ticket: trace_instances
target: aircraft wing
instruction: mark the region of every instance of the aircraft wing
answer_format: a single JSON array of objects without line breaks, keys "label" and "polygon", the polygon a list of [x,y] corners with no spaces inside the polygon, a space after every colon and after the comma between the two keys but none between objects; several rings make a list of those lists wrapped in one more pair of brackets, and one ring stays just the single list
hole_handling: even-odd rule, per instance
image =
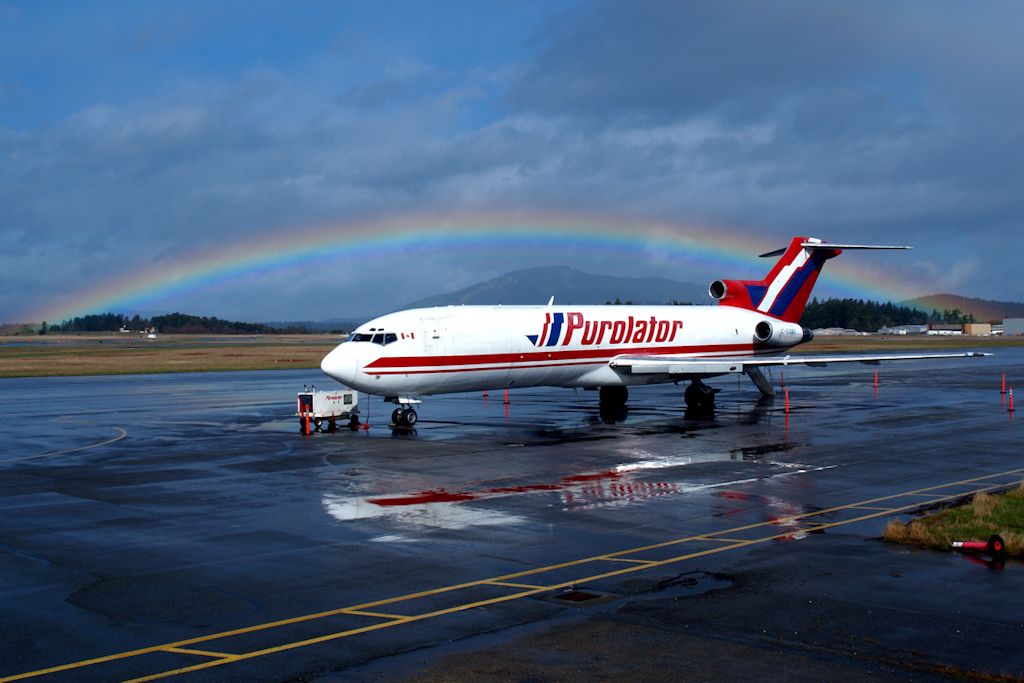
[{"label": "aircraft wing", "polygon": [[645,374],[676,375],[682,378],[707,377],[733,373],[748,373],[754,369],[767,366],[805,365],[819,367],[834,363],[844,363],[855,362],[874,365],[884,361],[894,361],[984,357],[993,354],[977,352],[961,352],[957,353],[859,355],[843,355],[821,356],[807,355],[720,357],[709,356],[705,357],[657,355],[623,355],[613,358],[609,363],[612,368],[634,374]]}]

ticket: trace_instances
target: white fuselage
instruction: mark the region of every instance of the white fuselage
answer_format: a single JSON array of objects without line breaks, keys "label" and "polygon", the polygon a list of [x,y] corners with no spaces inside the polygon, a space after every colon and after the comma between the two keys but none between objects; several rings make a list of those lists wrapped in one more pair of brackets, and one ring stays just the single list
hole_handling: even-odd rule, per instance
[{"label": "white fuselage", "polygon": [[[547,386],[592,388],[672,381],[663,376],[629,374],[610,367],[608,362],[620,355],[667,355],[685,357],[735,357],[778,353],[803,341],[803,328],[762,313],[729,306],[455,306],[407,310],[386,315],[362,325],[321,361],[323,372],[358,391],[390,397],[402,397],[516,387]],[[773,336],[762,342],[755,338],[755,325],[768,320]]]}]

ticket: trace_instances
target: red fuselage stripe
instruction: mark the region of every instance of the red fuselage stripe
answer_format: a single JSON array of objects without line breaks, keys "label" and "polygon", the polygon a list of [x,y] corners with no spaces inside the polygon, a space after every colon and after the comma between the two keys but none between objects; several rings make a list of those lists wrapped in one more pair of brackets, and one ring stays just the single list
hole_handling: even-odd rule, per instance
[{"label": "red fuselage stripe", "polygon": [[571,366],[590,365],[602,365],[607,361],[601,360],[582,361],[547,364],[517,364],[513,366],[495,366],[479,367],[432,369],[427,370],[409,369],[403,369],[382,371],[367,371],[367,374],[376,376],[389,375],[431,374],[488,371],[502,371],[513,368],[517,370],[531,368],[559,368]]}]

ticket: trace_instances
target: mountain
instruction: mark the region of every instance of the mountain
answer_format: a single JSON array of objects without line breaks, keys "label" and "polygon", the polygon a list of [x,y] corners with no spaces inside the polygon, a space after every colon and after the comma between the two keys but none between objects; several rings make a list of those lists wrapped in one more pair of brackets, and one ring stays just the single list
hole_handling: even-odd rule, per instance
[{"label": "mountain", "polygon": [[550,266],[512,271],[493,279],[457,291],[429,297],[408,304],[405,308],[413,308],[450,305],[523,304],[544,305],[553,295],[557,304],[601,304],[618,299],[639,304],[664,304],[674,302],[711,303],[706,286],[655,277],[636,278],[607,276],[581,272],[562,266]]},{"label": "mountain", "polygon": [[1018,302],[1009,302],[966,297],[947,293],[942,293],[917,298],[902,302],[898,305],[908,306],[929,313],[934,309],[939,311],[959,309],[963,314],[973,314],[976,321],[981,322],[994,322],[1001,323],[1004,318],[1024,318],[1024,303]]}]

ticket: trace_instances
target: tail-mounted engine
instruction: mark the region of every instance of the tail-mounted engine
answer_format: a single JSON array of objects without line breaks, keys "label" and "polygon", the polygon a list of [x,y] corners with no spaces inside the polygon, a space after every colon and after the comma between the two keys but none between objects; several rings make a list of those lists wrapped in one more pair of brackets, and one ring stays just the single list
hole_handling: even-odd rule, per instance
[{"label": "tail-mounted engine", "polygon": [[709,285],[709,293],[712,298],[718,301],[720,305],[726,305],[753,310],[764,295],[765,286],[759,281],[721,280],[716,280]]},{"label": "tail-mounted engine", "polygon": [[788,347],[811,340],[814,334],[808,329],[798,324],[777,320],[762,320],[754,326],[754,341],[757,346],[768,347]]}]

